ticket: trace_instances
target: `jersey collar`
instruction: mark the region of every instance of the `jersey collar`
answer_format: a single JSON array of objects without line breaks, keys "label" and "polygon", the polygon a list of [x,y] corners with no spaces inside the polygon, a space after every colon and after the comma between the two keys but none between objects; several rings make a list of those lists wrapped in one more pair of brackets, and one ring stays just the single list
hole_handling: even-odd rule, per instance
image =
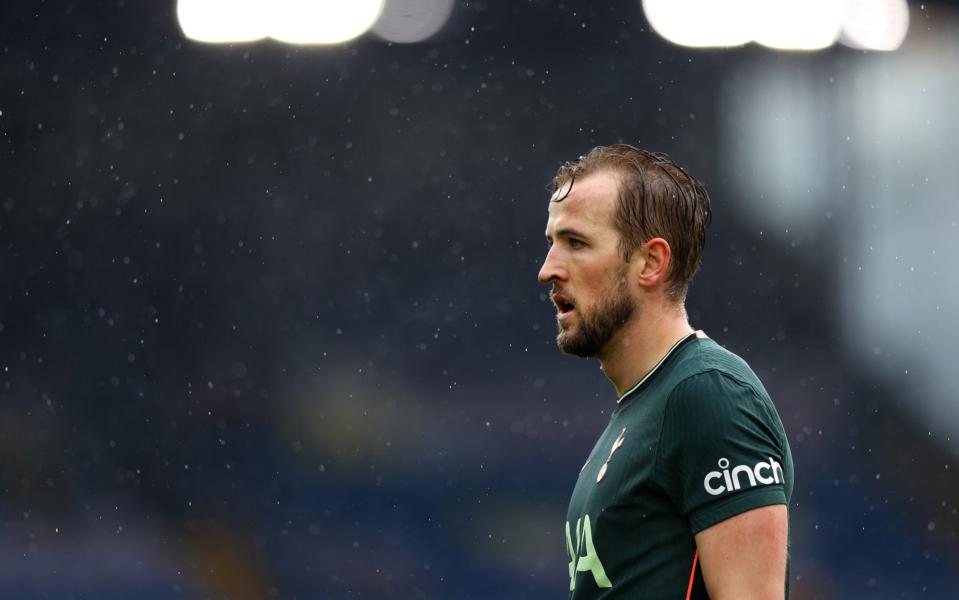
[{"label": "jersey collar", "polygon": [[705,338],[707,337],[703,331],[697,330],[680,339],[672,346],[652,369],[635,385],[627,391],[617,400],[617,404],[621,404],[623,400],[640,388],[645,383],[649,380],[675,351],[686,342],[694,338]]}]

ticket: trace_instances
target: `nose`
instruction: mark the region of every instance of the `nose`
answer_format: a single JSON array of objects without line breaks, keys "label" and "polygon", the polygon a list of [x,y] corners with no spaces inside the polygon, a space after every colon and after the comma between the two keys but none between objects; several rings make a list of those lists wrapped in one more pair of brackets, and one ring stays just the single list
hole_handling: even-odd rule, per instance
[{"label": "nose", "polygon": [[555,245],[550,247],[543,264],[538,274],[538,281],[543,284],[549,284],[555,281],[565,281],[568,277],[568,273],[562,265],[557,254],[557,249]]}]

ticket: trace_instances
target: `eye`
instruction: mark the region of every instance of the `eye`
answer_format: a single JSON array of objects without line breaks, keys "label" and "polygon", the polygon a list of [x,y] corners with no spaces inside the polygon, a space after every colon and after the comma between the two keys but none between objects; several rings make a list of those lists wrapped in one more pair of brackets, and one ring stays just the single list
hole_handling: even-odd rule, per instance
[{"label": "eye", "polygon": [[585,243],[580,240],[574,238],[570,238],[569,240],[569,244],[571,248],[575,249],[580,248],[585,246]]}]

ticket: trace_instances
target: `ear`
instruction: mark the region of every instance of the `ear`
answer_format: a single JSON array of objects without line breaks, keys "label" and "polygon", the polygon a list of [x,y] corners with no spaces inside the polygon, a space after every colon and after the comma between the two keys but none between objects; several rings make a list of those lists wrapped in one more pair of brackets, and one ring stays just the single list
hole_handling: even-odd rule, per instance
[{"label": "ear", "polygon": [[667,241],[657,237],[650,240],[643,245],[640,250],[643,254],[643,258],[638,275],[639,285],[648,291],[667,281],[666,280],[671,259],[671,250]]}]

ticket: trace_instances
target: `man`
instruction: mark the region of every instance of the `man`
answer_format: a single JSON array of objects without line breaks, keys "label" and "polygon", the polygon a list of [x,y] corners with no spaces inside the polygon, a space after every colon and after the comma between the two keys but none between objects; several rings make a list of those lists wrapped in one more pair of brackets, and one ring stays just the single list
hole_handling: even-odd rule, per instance
[{"label": "man", "polygon": [[580,472],[569,506],[566,527],[570,598],[780,600],[788,596],[787,507],[793,488],[792,458],[782,424],[766,390],[745,362],[690,326],[684,307],[687,290],[701,260],[712,209],[704,187],[663,153],[650,153],[624,144],[598,148],[559,169],[554,181],[546,233],[549,249],[538,280],[552,286],[551,297],[557,309],[558,345],[563,352],[597,359],[619,395],[608,425]]}]

